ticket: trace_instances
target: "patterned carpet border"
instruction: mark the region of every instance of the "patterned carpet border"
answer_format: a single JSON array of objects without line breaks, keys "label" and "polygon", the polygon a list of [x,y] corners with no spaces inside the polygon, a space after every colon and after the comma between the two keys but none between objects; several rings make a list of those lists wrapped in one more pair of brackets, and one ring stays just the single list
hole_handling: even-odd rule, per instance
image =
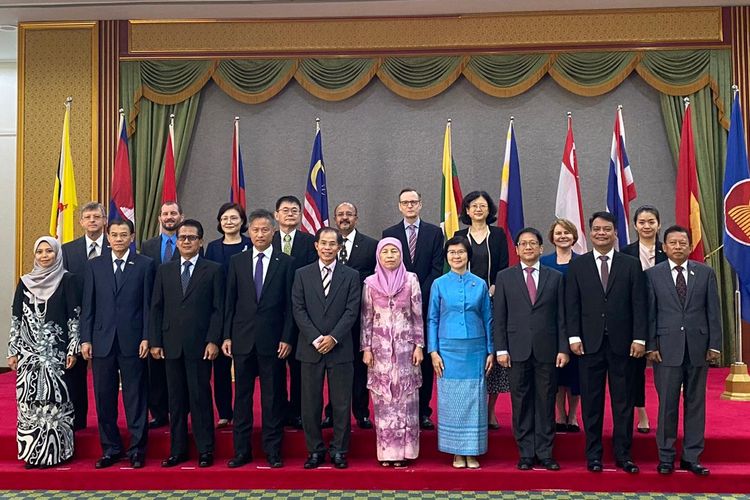
[{"label": "patterned carpet border", "polygon": [[750,500],[750,495],[653,493],[593,493],[558,491],[513,492],[435,491],[363,491],[329,490],[182,490],[153,492],[149,491],[67,491],[41,490],[0,490],[0,498],[9,500],[68,499],[95,500],[103,499],[140,500],[152,499],[156,496],[161,500],[193,499],[198,500],[233,500],[237,499],[274,500],[288,499],[293,500],[316,500],[320,499],[343,500],[508,500],[512,499],[531,500],[591,500],[605,498],[620,500]]}]

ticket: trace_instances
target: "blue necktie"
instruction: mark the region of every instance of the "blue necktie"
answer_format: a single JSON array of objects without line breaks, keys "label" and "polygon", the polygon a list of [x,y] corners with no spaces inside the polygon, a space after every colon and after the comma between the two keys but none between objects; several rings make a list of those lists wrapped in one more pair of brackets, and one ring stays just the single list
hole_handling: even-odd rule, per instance
[{"label": "blue necktie", "polygon": [[263,284],[263,260],[264,254],[259,252],[255,269],[254,278],[255,287],[257,302],[260,302]]},{"label": "blue necktie", "polygon": [[190,274],[190,268],[193,264],[189,261],[185,261],[183,265],[183,271],[181,275],[181,282],[183,294],[185,294],[188,287],[191,275]]},{"label": "blue necktie", "polygon": [[117,259],[114,261],[117,267],[116,271],[115,272],[115,281],[116,289],[120,290],[119,289],[121,285],[123,276],[122,264],[125,262],[121,259]]},{"label": "blue necktie", "polygon": [[171,238],[168,238],[165,245],[165,249],[163,262],[168,262],[172,259],[173,255],[173,246]]}]

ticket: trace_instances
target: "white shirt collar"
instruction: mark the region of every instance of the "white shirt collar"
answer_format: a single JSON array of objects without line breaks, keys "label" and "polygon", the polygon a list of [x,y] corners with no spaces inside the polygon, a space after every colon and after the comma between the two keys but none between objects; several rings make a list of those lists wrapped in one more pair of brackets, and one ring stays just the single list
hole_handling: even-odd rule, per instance
[{"label": "white shirt collar", "polygon": [[614,246],[608,253],[604,254],[603,254],[599,252],[594,247],[593,251],[593,255],[596,262],[599,263],[599,257],[601,256],[605,256],[605,254],[608,258],[608,262],[611,262],[613,258],[614,252]]},{"label": "white shirt collar", "polygon": [[267,262],[269,261],[272,255],[273,251],[273,247],[274,246],[270,245],[264,251],[260,252],[257,248],[253,247],[252,250],[252,257],[254,261],[257,258],[258,254],[262,253]]},{"label": "white shirt collar", "polygon": [[[417,230],[419,229],[421,221],[421,218],[420,220],[419,216],[413,224]],[[404,229],[408,228],[411,224],[406,221],[406,219],[403,219]]]},{"label": "white shirt collar", "polygon": [[97,244],[97,249],[100,250],[103,248],[104,233],[103,233],[95,240],[93,240],[88,237],[88,235],[85,235],[86,247],[87,253],[91,247],[92,242]]},{"label": "white shirt collar", "polygon": [[287,233],[286,234],[283,230],[279,229],[279,231],[282,243],[284,241],[284,237],[288,234],[293,242],[295,235],[297,231],[297,229],[293,229],[291,232]]},{"label": "white shirt collar", "polygon": [[531,266],[528,266],[522,262],[521,263],[522,270],[525,272],[525,268],[526,269],[530,267],[534,269],[538,272],[539,272],[540,268],[540,263],[538,259],[535,264]]},{"label": "white shirt collar", "polygon": [[332,263],[327,265],[327,266],[321,261],[323,260],[318,259],[319,268],[322,274],[324,267],[328,267],[332,273],[334,271],[337,261],[335,258]]},{"label": "white shirt collar", "polygon": [[347,242],[353,243],[357,233],[357,229],[353,229],[349,235],[344,238],[348,241]]},{"label": "white shirt collar", "polygon": [[[130,249],[131,248],[128,248],[121,258],[124,262],[127,262],[128,260]],[[112,262],[115,263],[115,262],[118,258],[113,251],[111,254]]]},{"label": "white shirt collar", "polygon": [[[190,259],[189,260],[192,264],[193,269],[194,268],[196,264],[199,257],[199,253]],[[181,261],[181,266],[185,265],[183,264],[189,259],[185,259],[185,258],[181,256],[180,263]]]},{"label": "white shirt collar", "polygon": [[[668,259],[669,264],[670,268],[671,271],[674,272],[675,268],[679,265],[670,259]],[[683,270],[683,271],[687,271],[688,263],[687,259],[681,266]]]}]

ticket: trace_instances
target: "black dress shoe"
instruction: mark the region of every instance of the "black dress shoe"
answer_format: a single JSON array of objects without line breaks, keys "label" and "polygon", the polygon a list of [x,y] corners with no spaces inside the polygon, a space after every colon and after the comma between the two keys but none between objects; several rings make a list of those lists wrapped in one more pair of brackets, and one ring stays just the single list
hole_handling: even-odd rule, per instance
[{"label": "black dress shoe", "polygon": [[564,433],[568,432],[568,425],[564,423],[555,423],[555,432],[558,433]]},{"label": "black dress shoe", "polygon": [[134,469],[139,469],[144,467],[145,463],[145,457],[143,454],[139,453],[134,453],[130,458],[131,467]]},{"label": "black dress shoe", "polygon": [[165,459],[161,463],[161,467],[168,468],[176,466],[182,463],[187,461],[188,459],[187,455],[173,455]]},{"label": "black dress shoe", "polygon": [[580,432],[580,427],[576,424],[567,424],[566,427],[566,432],[572,433],[576,433]]},{"label": "black dress shoe", "polygon": [[200,453],[198,463],[199,467],[204,468],[212,466],[214,461],[213,453],[211,452],[208,452],[204,453]]},{"label": "black dress shoe", "polygon": [[39,465],[29,463],[25,463],[23,467],[27,470],[31,470],[39,467],[37,466]]},{"label": "black dress shoe", "polygon": [[435,426],[431,420],[428,416],[424,416],[420,418],[420,428],[423,430],[434,430]]},{"label": "black dress shoe", "polygon": [[321,428],[323,429],[327,428],[331,428],[333,427],[333,423],[332,418],[327,416],[321,422]]},{"label": "black dress shoe", "polygon": [[168,420],[166,419],[152,419],[148,424],[149,429],[154,429],[162,427],[168,425]]},{"label": "black dress shoe", "polygon": [[325,453],[312,453],[308,455],[308,458],[304,464],[304,469],[314,469],[316,468],[325,462]]},{"label": "black dress shoe", "polygon": [[601,461],[599,460],[592,460],[587,463],[587,469],[591,472],[602,472],[603,470],[603,466]]},{"label": "black dress shoe", "polygon": [[550,458],[546,458],[539,461],[539,464],[545,469],[549,471],[556,471],[560,470],[560,466],[554,459]]},{"label": "black dress shoe", "polygon": [[228,468],[237,468],[247,464],[252,461],[252,456],[249,454],[237,454],[232,458],[227,463]]},{"label": "black dress shoe", "polygon": [[695,463],[688,462],[680,459],[680,469],[689,471],[697,475],[702,476],[706,476],[710,474],[710,470],[708,468],[704,467],[699,463],[695,462]]},{"label": "black dress shoe", "polygon": [[121,460],[123,457],[122,453],[114,455],[104,455],[96,461],[95,466],[96,469],[102,469],[110,467]]},{"label": "black dress shoe", "polygon": [[533,468],[534,460],[531,458],[521,458],[517,465],[517,469],[525,471],[530,470]]},{"label": "black dress shoe", "polygon": [[302,421],[301,417],[297,416],[298,417],[289,417],[285,422],[285,426],[287,427],[291,427],[297,429],[302,429]]},{"label": "black dress shoe", "polygon": [[364,429],[372,429],[373,425],[371,421],[368,417],[364,417],[360,419],[357,419],[357,424],[359,428]]},{"label": "black dress shoe", "polygon": [[623,461],[617,461],[616,464],[617,467],[623,469],[623,471],[629,474],[635,474],[639,473],[639,467],[631,460],[625,460]]},{"label": "black dress shoe", "polygon": [[674,469],[674,467],[673,463],[669,462],[660,462],[657,466],[656,470],[659,474],[666,475],[673,473]]},{"label": "black dress shoe", "polygon": [[283,467],[283,462],[281,456],[276,454],[272,454],[267,456],[267,461],[270,467],[273,468],[279,468]]},{"label": "black dress shoe", "polygon": [[335,453],[332,458],[332,462],[335,468],[340,469],[344,469],[348,467],[348,463],[346,458],[346,454],[342,453]]}]

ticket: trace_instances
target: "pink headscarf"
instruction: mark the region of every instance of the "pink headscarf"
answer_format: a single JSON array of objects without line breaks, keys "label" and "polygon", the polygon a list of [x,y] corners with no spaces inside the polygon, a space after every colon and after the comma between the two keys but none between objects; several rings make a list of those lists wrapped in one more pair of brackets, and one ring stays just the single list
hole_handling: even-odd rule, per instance
[{"label": "pink headscarf", "polygon": [[391,237],[383,238],[378,244],[376,253],[377,261],[375,274],[366,278],[365,282],[368,286],[389,297],[393,297],[402,290],[406,282],[407,272],[403,260],[403,256],[398,268],[391,270],[386,269],[380,262],[380,253],[383,248],[389,245],[396,247],[401,252],[403,252],[401,243],[398,239]]}]

